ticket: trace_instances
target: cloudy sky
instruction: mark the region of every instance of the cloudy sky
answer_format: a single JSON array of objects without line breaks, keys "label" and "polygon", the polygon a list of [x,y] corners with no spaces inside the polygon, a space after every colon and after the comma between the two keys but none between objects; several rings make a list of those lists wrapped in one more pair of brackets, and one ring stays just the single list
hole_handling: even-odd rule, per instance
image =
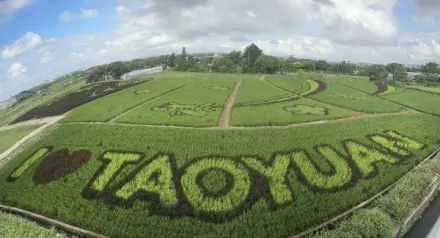
[{"label": "cloudy sky", "polygon": [[249,42],[254,42],[267,53],[273,55],[332,60],[348,60],[356,62],[365,62],[419,64],[432,60],[440,61],[440,1],[434,0],[166,0],[0,0],[0,101],[45,80],[82,68],[118,60],[125,60],[174,52],[179,53],[182,46],[186,46],[189,53],[202,52],[228,52],[235,49],[242,50]]}]

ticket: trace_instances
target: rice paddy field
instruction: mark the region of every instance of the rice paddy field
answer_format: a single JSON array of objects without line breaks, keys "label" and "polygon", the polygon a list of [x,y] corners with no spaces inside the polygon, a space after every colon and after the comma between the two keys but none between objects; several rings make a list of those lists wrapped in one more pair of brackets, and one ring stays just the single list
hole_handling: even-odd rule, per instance
[{"label": "rice paddy field", "polygon": [[5,130],[0,130],[0,154],[9,149],[9,148],[20,140],[28,134],[32,132],[34,130],[38,128],[38,126],[24,126],[15,128],[11,129]]},{"label": "rice paddy field", "polygon": [[311,74],[274,76],[227,74],[211,74],[167,72],[155,75],[153,79],[94,100],[70,111],[62,121],[51,126],[52,130],[48,135],[31,144],[0,168],[0,203],[36,213],[110,237],[290,237],[314,227],[358,205],[394,183],[420,163],[440,145],[440,95],[371,82],[364,78]]}]

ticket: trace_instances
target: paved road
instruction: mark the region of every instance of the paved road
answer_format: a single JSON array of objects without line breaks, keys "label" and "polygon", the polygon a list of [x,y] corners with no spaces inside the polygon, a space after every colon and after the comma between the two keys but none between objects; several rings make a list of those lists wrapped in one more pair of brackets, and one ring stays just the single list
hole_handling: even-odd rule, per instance
[{"label": "paved road", "polygon": [[434,200],[423,214],[423,215],[414,225],[409,231],[404,238],[440,238],[440,194],[438,194]]}]

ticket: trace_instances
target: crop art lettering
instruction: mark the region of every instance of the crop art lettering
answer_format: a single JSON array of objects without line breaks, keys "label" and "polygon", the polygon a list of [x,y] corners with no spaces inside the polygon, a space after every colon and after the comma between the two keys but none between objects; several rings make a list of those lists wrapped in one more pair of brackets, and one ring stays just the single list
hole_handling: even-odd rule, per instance
[{"label": "crop art lettering", "polygon": [[[147,157],[141,153],[107,151],[98,158],[102,164],[83,190],[83,198],[99,200],[113,206],[130,207],[141,202],[146,202],[151,213],[171,217],[189,216],[208,221],[223,222],[242,214],[260,200],[265,200],[272,211],[288,206],[295,206],[295,196],[300,192],[293,189],[293,183],[302,183],[308,188],[318,193],[331,193],[355,186],[356,182],[362,179],[371,179],[378,174],[383,166],[396,166],[410,156],[414,151],[424,149],[424,144],[394,131],[385,131],[379,134],[367,135],[368,144],[353,140],[346,140],[341,143],[345,151],[340,151],[328,145],[316,145],[312,151],[304,149],[295,149],[290,152],[276,153],[268,160],[254,156],[229,157],[215,156],[196,158],[178,168],[174,154],[158,154]],[[52,152],[50,147],[44,147],[34,153],[11,173],[8,182],[16,182],[22,175],[36,170],[35,175],[39,184],[54,182],[83,168],[92,156],[89,151],[71,151],[63,149]],[[75,166],[66,166],[70,160]],[[323,164],[327,164],[328,169],[323,169]],[[313,154],[320,157],[313,159]]]}]

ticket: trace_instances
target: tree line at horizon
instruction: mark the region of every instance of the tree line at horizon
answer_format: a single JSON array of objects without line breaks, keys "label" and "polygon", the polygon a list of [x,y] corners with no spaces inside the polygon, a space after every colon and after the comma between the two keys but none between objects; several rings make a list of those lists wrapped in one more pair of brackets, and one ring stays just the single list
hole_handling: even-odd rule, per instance
[{"label": "tree line at horizon", "polygon": [[[333,74],[340,74],[366,76],[373,80],[386,80],[390,79],[401,82],[412,81],[428,84],[435,84],[440,83],[440,70],[436,62],[430,62],[418,68],[414,67],[406,67],[402,64],[392,63],[386,65],[380,64],[374,64],[370,65],[362,64],[357,64],[346,61],[336,62],[329,62],[325,60],[300,59],[292,56],[286,58],[282,57],[277,57],[266,54],[256,45],[252,43],[242,51],[235,51],[217,56],[211,53],[199,54],[188,54],[184,46],[180,55],[173,53],[169,55],[164,55],[139,59],[128,61],[118,61],[103,65],[95,66],[85,71],[86,82],[90,83],[102,81],[109,77],[118,80],[124,74],[136,70],[154,67],[160,65],[166,69],[170,69],[175,71],[192,72],[236,73],[283,74],[287,72],[292,73],[302,70],[308,72],[321,72]],[[410,79],[407,72],[419,72],[420,74],[415,76],[414,79]]]}]

